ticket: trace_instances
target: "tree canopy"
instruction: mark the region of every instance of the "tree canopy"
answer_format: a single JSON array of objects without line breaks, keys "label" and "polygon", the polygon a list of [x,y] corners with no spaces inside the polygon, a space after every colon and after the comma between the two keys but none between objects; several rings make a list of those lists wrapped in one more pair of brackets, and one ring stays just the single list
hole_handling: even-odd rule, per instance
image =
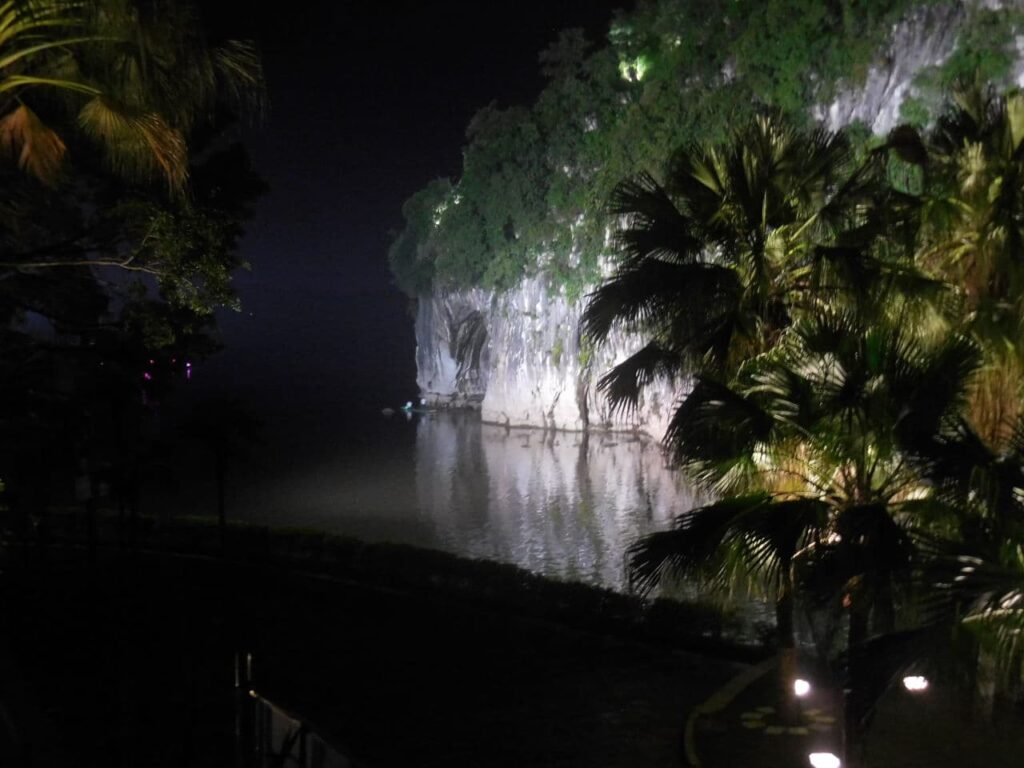
[{"label": "tree canopy", "polygon": [[[138,408],[158,401],[175,379],[187,376],[191,360],[212,351],[213,310],[238,305],[231,284],[232,271],[245,266],[236,250],[247,216],[263,185],[229,131],[233,122],[258,116],[263,97],[259,59],[250,43],[208,37],[198,8],[182,0],[8,0],[0,4],[0,246],[0,466],[10,497],[24,500],[47,482],[39,473],[66,471],[84,459],[99,465],[132,458],[126,446],[140,434]],[[48,444],[64,446],[44,459],[37,455]]]},{"label": "tree canopy", "polygon": [[[587,41],[580,30],[564,30],[540,56],[540,67],[549,82],[532,105],[488,105],[471,121],[460,177],[448,181],[450,191],[436,200],[434,222],[425,230],[412,218],[394,241],[391,263],[400,287],[413,295],[431,285],[509,287],[525,274],[542,271],[574,297],[597,280],[601,255],[607,255],[605,206],[618,181],[645,171],[660,181],[668,170],[667,162],[679,146],[716,139],[767,107],[805,128],[816,105],[827,104],[839,88],[857,88],[883,53],[894,23],[921,7],[935,4],[930,0],[879,0],[824,3],[807,0],[716,0],[702,4],[678,0],[641,0],[633,10],[615,16],[603,41]],[[1005,84],[1013,66],[1015,30],[1024,30],[1024,17],[1014,8],[988,9],[969,4],[953,4],[963,16],[955,52],[945,64],[923,69],[907,98],[906,119],[921,126],[939,114],[945,89],[983,63],[986,82]],[[849,140],[861,145],[869,132],[850,131]]]}]

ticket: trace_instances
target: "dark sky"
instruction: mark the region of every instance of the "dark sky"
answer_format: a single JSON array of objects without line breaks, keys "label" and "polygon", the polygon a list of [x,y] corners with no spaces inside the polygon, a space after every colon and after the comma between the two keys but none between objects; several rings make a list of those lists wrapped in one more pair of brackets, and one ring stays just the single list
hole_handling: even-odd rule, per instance
[{"label": "dark sky", "polygon": [[223,0],[215,6],[215,22],[235,36],[255,38],[262,50],[271,106],[264,126],[245,131],[245,143],[271,191],[260,201],[242,248],[253,269],[235,280],[244,306],[242,314],[224,313],[220,319],[226,349],[199,372],[207,383],[264,403],[286,397],[314,401],[334,397],[386,404],[415,394],[412,325],[402,298],[392,289],[385,258],[389,231],[401,227],[401,202],[435,176],[458,176],[464,130],[475,111],[495,99],[500,105],[531,102],[543,85],[536,56],[564,27],[583,26],[594,40],[603,39],[613,9],[629,3],[602,0],[496,3],[430,2],[355,2],[268,4]]}]

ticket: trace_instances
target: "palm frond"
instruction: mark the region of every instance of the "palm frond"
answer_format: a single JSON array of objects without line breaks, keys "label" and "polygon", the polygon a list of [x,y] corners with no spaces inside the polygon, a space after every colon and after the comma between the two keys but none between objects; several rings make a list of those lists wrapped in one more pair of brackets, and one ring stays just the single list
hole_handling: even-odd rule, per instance
[{"label": "palm frond", "polygon": [[0,119],[0,154],[14,159],[19,167],[46,184],[53,184],[57,178],[66,149],[65,144],[57,134],[43,123],[34,112],[25,105],[22,105]]},{"label": "palm frond", "polygon": [[695,508],[677,517],[672,529],[647,535],[631,545],[627,553],[627,569],[631,588],[642,594],[648,594],[667,576],[702,578],[714,570],[711,566],[725,539],[729,536],[736,519],[762,507],[770,501],[770,496],[764,493],[727,499],[710,505]]},{"label": "palm frond", "polygon": [[599,379],[598,388],[607,398],[612,412],[629,412],[636,409],[642,390],[659,377],[668,378],[676,376],[683,367],[683,362],[677,353],[660,345],[656,342],[651,342],[644,347],[614,367]]},{"label": "palm frond", "polygon": [[636,265],[621,270],[587,297],[587,303],[581,321],[581,331],[597,344],[606,339],[613,327],[620,325],[630,328],[641,328],[648,324],[659,326],[675,325],[680,331],[689,327],[691,337],[704,326],[708,315],[721,314],[736,303],[738,291],[736,276],[730,269],[710,264],[677,264],[655,259],[647,259]]},{"label": "palm frond", "polygon": [[236,40],[229,40],[213,50],[213,63],[218,76],[221,92],[230,104],[246,113],[262,116],[266,106],[266,89],[261,59],[255,44],[250,41]]},{"label": "palm frond", "polygon": [[[722,583],[733,568],[739,567],[750,577],[781,589],[783,574],[788,571],[793,556],[808,536],[823,525],[827,517],[827,507],[814,499],[779,500],[764,492],[734,497],[690,510],[677,518],[672,529],[645,536],[630,547],[628,565],[631,586],[642,594],[647,594],[667,576]],[[737,558],[722,557],[726,549],[733,551]]]},{"label": "palm frond", "polygon": [[750,399],[721,383],[699,375],[690,393],[675,411],[663,439],[674,459],[681,464],[705,467],[712,465],[729,465],[749,458],[757,444],[769,441],[773,423],[771,416]]},{"label": "palm frond", "polygon": [[87,102],[79,112],[79,125],[88,136],[103,145],[107,152],[109,162],[118,173],[144,180],[164,177],[172,191],[178,192],[183,188],[188,175],[188,161],[187,146],[181,132],[168,125],[160,114],[154,113],[136,113],[125,109],[106,97],[98,96]]},{"label": "palm frond", "polygon": [[935,626],[947,626],[961,622],[993,656],[999,673],[1006,678],[1021,678],[1021,660],[1024,655],[1024,548],[1017,545],[1001,552],[978,552],[967,545],[939,542],[922,570],[921,578],[926,594],[925,608],[928,620]]},{"label": "palm frond", "polygon": [[34,0],[9,0],[0,5],[0,51],[18,47],[20,43],[35,43],[41,38],[40,29],[50,33],[53,29],[68,30],[82,27],[84,22],[80,12],[85,4],[77,0],[48,0],[41,2]]}]

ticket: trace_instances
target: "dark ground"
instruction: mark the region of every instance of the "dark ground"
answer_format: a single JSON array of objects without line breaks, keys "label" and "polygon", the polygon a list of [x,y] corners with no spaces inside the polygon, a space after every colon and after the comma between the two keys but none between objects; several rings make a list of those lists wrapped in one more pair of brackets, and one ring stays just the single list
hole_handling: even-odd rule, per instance
[{"label": "dark ground", "polygon": [[[1024,722],[995,722],[970,709],[964,695],[937,685],[925,695],[910,695],[897,685],[885,695],[871,720],[862,752],[867,768],[1019,768],[1024,750]],[[703,768],[737,768],[744,765],[762,768],[807,768],[811,752],[843,753],[842,714],[836,691],[816,686],[804,703],[797,728],[786,727],[774,706],[777,688],[773,673],[768,673],[743,690],[720,711],[695,719],[694,747]]]},{"label": "dark ground", "polygon": [[682,733],[688,711],[732,676],[739,665],[576,630],[563,625],[394,591],[346,585],[273,569],[162,556],[109,555],[93,566],[81,554],[45,565],[7,567],[0,580],[3,629],[0,635],[0,698],[8,739],[0,744],[0,764],[51,766],[223,766],[233,764],[233,664],[235,652],[252,652],[258,691],[311,720],[350,756],[369,766],[674,766],[682,764]]}]

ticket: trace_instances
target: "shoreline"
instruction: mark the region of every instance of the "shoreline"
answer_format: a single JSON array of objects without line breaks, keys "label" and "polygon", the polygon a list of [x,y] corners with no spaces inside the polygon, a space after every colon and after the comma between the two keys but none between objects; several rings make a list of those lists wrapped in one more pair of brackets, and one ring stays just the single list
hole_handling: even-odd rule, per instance
[{"label": "shoreline", "polygon": [[503,421],[485,418],[480,405],[465,404],[445,406],[436,403],[432,403],[414,409],[410,412],[423,416],[435,414],[476,414],[481,424],[502,428],[509,432],[518,430],[581,435],[628,435],[661,446],[662,440],[636,425],[617,427],[613,425],[588,424],[582,429],[575,429],[531,423],[513,423],[510,419]]},{"label": "shoreline", "polygon": [[484,560],[403,544],[372,542],[312,530],[229,523],[222,533],[213,517],[180,517],[165,521],[144,517],[122,521],[114,514],[102,511],[94,522],[94,540],[90,541],[88,519],[79,512],[50,513],[43,531],[0,552],[25,564],[41,555],[57,558],[62,552],[73,561],[97,562],[126,555],[196,559],[316,578],[347,585],[376,589],[456,603],[475,610],[509,612],[523,617],[558,623],[574,629],[627,640],[652,643],[741,662],[757,662],[771,653],[770,649],[740,639],[742,626],[738,617],[714,605],[662,597],[646,599],[599,586],[550,578],[509,563]]}]

